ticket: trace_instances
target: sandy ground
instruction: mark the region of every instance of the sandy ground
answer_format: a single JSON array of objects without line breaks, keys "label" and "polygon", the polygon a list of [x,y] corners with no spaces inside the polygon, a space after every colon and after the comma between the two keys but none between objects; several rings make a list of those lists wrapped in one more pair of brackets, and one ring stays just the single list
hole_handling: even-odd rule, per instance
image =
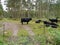
[{"label": "sandy ground", "polygon": [[12,36],[17,36],[18,30],[19,29],[17,24],[8,22],[4,22],[3,24],[4,26],[4,30],[12,30],[12,34],[13,32]]},{"label": "sandy ground", "polygon": [[[14,23],[6,22],[2,23],[4,24],[4,30],[12,30],[12,34],[13,32],[12,36],[17,36],[18,31],[20,27],[19,28],[20,23],[19,25]],[[28,31],[29,35],[34,36],[34,33],[33,33],[31,28],[27,25],[21,25],[22,27],[23,28]]]},{"label": "sandy ground", "polygon": [[30,36],[34,36],[34,33],[31,28],[27,25],[22,25],[23,28],[28,31],[28,32]]},{"label": "sandy ground", "polygon": [[12,34],[13,33],[11,37],[9,39],[10,41],[14,40],[12,41],[16,41],[18,31],[20,27],[19,26],[19,25],[27,31],[29,35],[33,42],[34,40],[35,44],[35,45],[39,45],[39,44],[35,42],[33,36],[35,35],[31,28],[32,27],[30,27],[27,25],[23,25],[12,23],[8,22],[4,22],[3,25],[4,30],[12,30]]}]

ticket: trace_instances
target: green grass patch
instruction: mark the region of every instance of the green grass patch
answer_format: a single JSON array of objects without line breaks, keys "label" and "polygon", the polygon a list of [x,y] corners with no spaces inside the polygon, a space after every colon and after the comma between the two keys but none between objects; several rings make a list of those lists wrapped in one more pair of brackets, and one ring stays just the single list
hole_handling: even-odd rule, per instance
[{"label": "green grass patch", "polygon": [[[44,30],[44,24],[42,22],[38,24],[35,23],[35,19],[31,21],[30,21],[28,25],[29,26],[31,27],[33,32],[35,33],[35,37],[33,37],[36,43],[37,42],[41,44],[41,45],[45,45],[46,43],[45,42],[48,38],[48,41],[52,41],[51,42],[53,41],[58,45],[60,44],[60,23],[58,23],[59,25],[59,27],[55,29],[55,28],[48,27],[48,29],[46,26]],[[29,44],[34,45],[33,43],[34,42],[27,38],[31,38],[27,36],[29,36],[29,35],[27,31],[28,30],[26,30],[20,26],[22,26],[23,25],[19,26],[21,28],[18,30],[18,34],[17,34],[19,38],[17,42],[18,43],[19,43],[23,45],[31,45]],[[0,20],[1,23],[1,21],[4,22],[8,22],[20,24],[19,20],[15,20],[7,19],[2,19],[4,20]],[[10,36],[12,36],[12,31],[11,30],[7,30],[5,31],[8,33],[4,34],[4,38],[6,42],[6,39]],[[0,34],[0,45],[2,45],[3,41],[3,35]],[[11,45],[14,45],[16,43],[12,42],[11,41]],[[3,45],[7,45],[7,41],[6,44]],[[45,33],[44,31],[45,29]],[[18,45],[20,44],[16,44]],[[53,45],[52,43],[51,45]],[[45,38],[45,36],[46,36],[46,37]],[[52,37],[53,37],[53,38],[52,39]]]},{"label": "green grass patch", "polygon": [[12,30],[5,30],[4,33],[4,37],[8,37],[12,36]]},{"label": "green grass patch", "polygon": [[17,24],[21,22],[18,20],[14,20],[6,18],[2,18],[4,19],[0,20],[0,22],[8,22],[13,23],[17,23]]},{"label": "green grass patch", "polygon": [[[5,30],[1,37],[2,38],[0,38],[3,43],[3,45],[8,45],[8,38],[12,36],[12,30]],[[4,34],[4,35],[3,36],[3,34]]]},{"label": "green grass patch", "polygon": [[34,21],[31,21],[29,24],[29,25],[32,29],[32,30],[35,34],[36,35],[42,34],[44,30],[43,26],[44,28],[43,23],[36,24]]},{"label": "green grass patch", "polygon": [[20,29],[18,32],[18,36],[28,36],[29,35],[27,31],[24,29]]}]

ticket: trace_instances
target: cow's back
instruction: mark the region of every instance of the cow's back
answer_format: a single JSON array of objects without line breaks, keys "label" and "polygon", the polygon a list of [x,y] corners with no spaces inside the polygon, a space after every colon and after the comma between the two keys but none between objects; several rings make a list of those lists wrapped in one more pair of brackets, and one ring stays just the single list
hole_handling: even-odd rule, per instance
[{"label": "cow's back", "polygon": [[21,22],[28,22],[33,19],[31,18],[21,18]]}]

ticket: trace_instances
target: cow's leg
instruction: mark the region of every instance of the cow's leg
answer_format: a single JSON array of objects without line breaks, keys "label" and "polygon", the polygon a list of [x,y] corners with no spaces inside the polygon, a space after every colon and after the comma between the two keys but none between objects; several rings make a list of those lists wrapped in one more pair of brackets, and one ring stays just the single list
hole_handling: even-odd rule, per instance
[{"label": "cow's leg", "polygon": [[24,23],[22,22],[21,22],[22,24]]},{"label": "cow's leg", "polygon": [[56,24],[58,21],[59,20],[56,20]]},{"label": "cow's leg", "polygon": [[27,23],[28,25],[28,22]]}]

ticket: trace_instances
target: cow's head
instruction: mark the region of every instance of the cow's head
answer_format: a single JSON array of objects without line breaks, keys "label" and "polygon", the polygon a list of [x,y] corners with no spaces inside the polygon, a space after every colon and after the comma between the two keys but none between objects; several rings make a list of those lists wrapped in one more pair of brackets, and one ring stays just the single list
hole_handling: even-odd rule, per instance
[{"label": "cow's head", "polygon": [[29,20],[32,20],[32,18],[29,18]]}]

